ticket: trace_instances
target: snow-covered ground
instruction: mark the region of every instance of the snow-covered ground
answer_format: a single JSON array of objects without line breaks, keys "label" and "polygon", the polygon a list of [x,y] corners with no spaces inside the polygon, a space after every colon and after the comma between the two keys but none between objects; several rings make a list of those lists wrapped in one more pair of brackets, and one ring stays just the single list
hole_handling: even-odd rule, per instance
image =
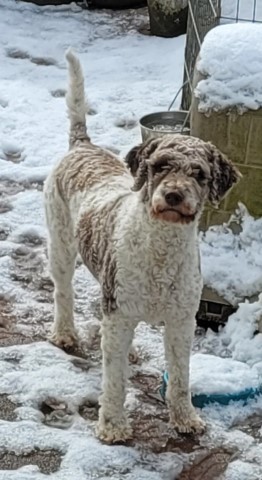
[{"label": "snow-covered ground", "polygon": [[262,257],[261,253],[262,237],[262,218],[254,219],[249,215],[244,206],[240,204],[238,209],[231,219],[232,222],[237,222],[240,227],[240,233],[236,235],[232,230],[234,230],[230,224],[212,227],[206,232],[201,234],[201,244],[202,266],[203,273],[206,285],[216,290],[221,296],[234,305],[236,305],[247,297],[252,297],[262,291]]},{"label": "snow-covered ground", "polygon": [[[137,32],[137,26],[145,20],[143,12],[96,12],[82,11],[76,5],[60,8],[39,8],[28,3],[0,0],[0,281],[0,305],[12,305],[13,311],[9,314],[13,338],[23,335],[44,339],[52,319],[52,289],[46,271],[45,232],[42,197],[42,183],[51,167],[67,149],[67,120],[63,94],[66,87],[65,50],[70,44],[78,51],[84,68],[87,92],[94,114],[88,118],[88,128],[93,141],[124,155],[131,146],[140,141],[138,118],[147,113],[166,109],[182,82],[184,38],[168,39],[144,36]],[[164,358],[161,332],[144,325],[138,326],[136,341],[141,356],[138,365],[132,366],[127,405],[135,426],[135,439],[127,446],[105,446],[94,437],[96,403],[100,390],[101,364],[98,333],[99,323],[99,287],[80,264],[76,272],[76,321],[83,343],[78,357],[66,353],[43,341],[22,345],[6,346],[0,349],[0,395],[7,394],[17,407],[15,421],[0,419],[0,480],[80,480],[91,479],[136,480],[215,479],[214,475],[190,477],[180,475],[181,471],[206,452],[227,456],[229,464],[221,480],[254,480],[262,478],[262,431],[259,425],[256,438],[241,425],[249,416],[262,414],[262,396],[245,404],[239,402],[226,406],[212,405],[204,408],[202,414],[208,425],[207,432],[199,439],[182,439],[167,428],[165,407],[155,396],[164,366]],[[231,317],[225,330],[218,334],[212,332],[196,337],[194,349],[197,354],[192,357],[192,383],[197,391],[203,391],[208,381],[210,391],[224,391],[224,378],[236,388],[262,383],[262,334],[253,335],[262,316],[262,301],[253,304],[241,303],[238,311]],[[261,220],[253,220],[242,208],[242,232],[237,236],[227,227],[213,228],[203,236],[201,244],[203,271],[206,283],[235,303],[262,289],[261,258]],[[7,452],[26,453],[38,448],[42,450],[56,449],[63,455],[60,469],[47,477],[34,465],[6,471],[1,455]],[[216,360],[206,354],[224,358]]]}]

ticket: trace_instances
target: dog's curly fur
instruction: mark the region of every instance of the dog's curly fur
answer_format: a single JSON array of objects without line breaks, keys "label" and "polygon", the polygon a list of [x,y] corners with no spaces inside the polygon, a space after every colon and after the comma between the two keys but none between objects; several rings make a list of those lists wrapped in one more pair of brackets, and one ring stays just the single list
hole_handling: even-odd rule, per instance
[{"label": "dog's curly fur", "polygon": [[198,308],[202,286],[199,262],[197,227],[203,206],[207,198],[216,205],[239,177],[239,173],[232,163],[211,144],[192,137],[176,135],[149,141],[131,150],[126,159],[126,164],[111,153],[92,144],[86,132],[84,85],[79,59],[69,50],[66,55],[69,67],[69,90],[66,98],[70,122],[70,151],[48,177],[44,188],[46,213],[49,235],[49,264],[55,287],[55,317],[52,340],[56,344],[62,346],[71,345],[77,338],[73,320],[73,294],[72,283],[77,253],[81,254],[83,261],[101,285],[103,318],[102,322],[103,388],[97,433],[100,438],[109,442],[124,441],[132,434],[124,409],[128,356],[135,328],[140,320],[155,325],[165,323],[164,341],[169,375],[167,394],[171,422],[180,432],[203,431],[204,425],[192,406],[189,385],[189,359],[195,324],[195,315]]}]

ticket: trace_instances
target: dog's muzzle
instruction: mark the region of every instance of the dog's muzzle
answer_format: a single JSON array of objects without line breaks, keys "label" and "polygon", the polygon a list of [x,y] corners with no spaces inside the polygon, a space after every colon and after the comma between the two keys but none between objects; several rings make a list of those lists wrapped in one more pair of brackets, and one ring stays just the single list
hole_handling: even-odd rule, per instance
[{"label": "dog's muzzle", "polygon": [[167,221],[169,222],[186,224],[194,221],[197,213],[196,207],[191,205],[187,200],[185,195],[182,191],[177,189],[163,192],[153,195],[152,204],[152,216],[161,220]]}]

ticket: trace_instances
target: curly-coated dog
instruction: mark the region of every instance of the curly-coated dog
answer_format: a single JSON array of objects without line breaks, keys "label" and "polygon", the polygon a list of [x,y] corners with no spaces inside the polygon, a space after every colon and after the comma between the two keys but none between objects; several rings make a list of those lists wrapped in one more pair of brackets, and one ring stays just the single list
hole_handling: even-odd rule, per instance
[{"label": "curly-coated dog", "polygon": [[69,88],[66,98],[70,122],[70,151],[50,174],[45,185],[45,205],[49,236],[49,265],[55,288],[55,318],[51,341],[60,346],[72,345],[77,339],[73,316],[73,295],[72,282],[77,254],[81,254],[84,263],[101,285],[103,318],[102,323],[103,380],[97,433],[100,438],[109,442],[126,441],[132,433],[124,408],[128,359],[135,328],[141,320],[154,325],[165,324],[164,340],[169,380],[167,395],[171,423],[180,432],[203,432],[204,424],[192,406],[189,383],[189,360],[195,325],[195,317],[199,304],[202,286],[199,259],[197,226],[205,201],[217,204],[240,175],[232,163],[211,144],[189,136],[176,135],[150,140],[132,149],[126,159],[126,164],[111,153],[93,144],[86,132],[84,82],[80,62],[70,49],[66,55],[69,68]]}]

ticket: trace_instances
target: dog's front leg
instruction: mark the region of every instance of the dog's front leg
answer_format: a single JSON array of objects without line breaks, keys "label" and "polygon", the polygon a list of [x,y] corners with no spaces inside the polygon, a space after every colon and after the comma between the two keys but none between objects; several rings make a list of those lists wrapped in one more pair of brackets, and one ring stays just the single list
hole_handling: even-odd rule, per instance
[{"label": "dog's front leg", "polygon": [[191,395],[189,381],[189,369],[191,348],[194,334],[195,322],[194,318],[190,319],[185,317],[179,319],[166,321],[165,330],[165,349],[169,378],[166,397],[170,412],[170,422],[180,433],[188,433],[193,432],[200,433],[204,432],[205,424],[197,414],[191,402]]},{"label": "dog's front leg", "polygon": [[128,369],[128,356],[133,337],[134,331],[129,321],[122,319],[118,313],[112,313],[103,318],[101,331],[102,331],[103,374],[102,385],[103,392],[100,398],[100,404],[99,419],[97,429],[97,434],[100,439],[110,443],[125,441],[132,436],[132,430],[129,424],[124,410],[124,406],[126,390],[126,384]]}]

